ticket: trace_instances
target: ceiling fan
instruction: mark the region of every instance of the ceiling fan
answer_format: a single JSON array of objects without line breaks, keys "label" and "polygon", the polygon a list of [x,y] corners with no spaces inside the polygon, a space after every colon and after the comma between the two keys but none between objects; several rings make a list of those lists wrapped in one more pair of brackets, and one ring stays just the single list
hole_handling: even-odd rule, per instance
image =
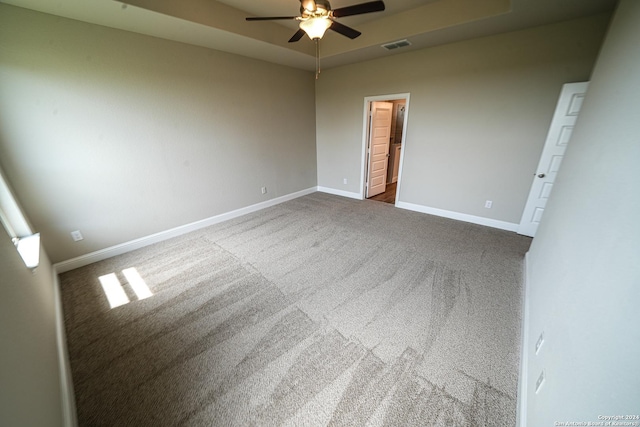
[{"label": "ceiling fan", "polygon": [[305,33],[313,40],[321,39],[328,28],[349,38],[354,39],[362,34],[359,31],[337,22],[335,18],[364,14],[373,12],[384,11],[385,6],[383,1],[373,1],[340,8],[332,10],[328,0],[300,0],[301,4],[300,9],[300,16],[249,17],[245,19],[249,21],[274,20],[295,20],[300,21],[299,25],[300,29],[292,36],[289,42],[296,42],[302,38]]},{"label": "ceiling fan", "polygon": [[383,1],[373,1],[340,8],[332,10],[328,0],[300,0],[301,4],[300,9],[300,16],[247,17],[246,21],[283,20],[296,20],[300,22],[298,31],[289,39],[289,43],[299,41],[306,34],[316,43],[316,80],[320,72],[319,57],[319,46],[318,42],[324,35],[328,28],[338,33],[351,39],[354,39],[361,35],[361,32],[337,22],[335,18],[357,15],[381,11],[385,11],[385,5]]}]

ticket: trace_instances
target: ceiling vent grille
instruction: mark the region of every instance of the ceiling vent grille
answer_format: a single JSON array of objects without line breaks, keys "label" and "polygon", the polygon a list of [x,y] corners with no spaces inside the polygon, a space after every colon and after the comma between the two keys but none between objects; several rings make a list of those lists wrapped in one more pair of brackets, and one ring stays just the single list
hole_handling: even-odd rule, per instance
[{"label": "ceiling vent grille", "polygon": [[387,50],[393,50],[411,45],[411,44],[408,40],[404,39],[398,41],[387,43],[380,46],[384,48]]}]

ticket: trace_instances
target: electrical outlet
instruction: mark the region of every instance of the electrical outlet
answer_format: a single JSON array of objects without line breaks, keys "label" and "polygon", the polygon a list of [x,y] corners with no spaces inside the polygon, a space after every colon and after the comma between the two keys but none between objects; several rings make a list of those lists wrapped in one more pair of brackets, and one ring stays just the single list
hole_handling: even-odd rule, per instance
[{"label": "electrical outlet", "polygon": [[544,370],[543,370],[538,378],[536,382],[535,391],[536,394],[538,394],[541,388],[545,381],[545,377]]},{"label": "electrical outlet", "polygon": [[492,208],[492,201],[490,200],[486,200],[484,207],[487,208]]},{"label": "electrical outlet", "polygon": [[83,236],[79,230],[75,230],[70,233],[73,240],[77,242],[83,240]]},{"label": "electrical outlet", "polygon": [[266,194],[267,192],[267,187],[262,187],[261,190],[262,194]]},{"label": "electrical outlet", "polygon": [[347,182],[347,178],[344,178],[343,180],[343,184],[345,184],[346,186]]},{"label": "electrical outlet", "polygon": [[535,354],[537,355],[539,352],[544,342],[544,332],[542,332],[539,337],[536,343],[535,348]]}]

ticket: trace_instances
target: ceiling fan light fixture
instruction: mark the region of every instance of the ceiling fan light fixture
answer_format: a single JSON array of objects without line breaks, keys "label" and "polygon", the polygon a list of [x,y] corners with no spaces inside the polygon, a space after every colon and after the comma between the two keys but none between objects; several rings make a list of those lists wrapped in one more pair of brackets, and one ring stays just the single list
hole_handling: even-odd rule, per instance
[{"label": "ceiling fan light fixture", "polygon": [[311,40],[321,39],[325,33],[327,29],[331,26],[332,22],[326,15],[321,17],[312,17],[307,19],[300,22],[299,27],[308,35]]}]

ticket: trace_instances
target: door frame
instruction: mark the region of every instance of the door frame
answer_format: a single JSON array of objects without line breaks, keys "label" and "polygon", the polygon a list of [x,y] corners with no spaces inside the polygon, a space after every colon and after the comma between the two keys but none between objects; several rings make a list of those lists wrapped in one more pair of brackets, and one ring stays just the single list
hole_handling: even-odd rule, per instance
[{"label": "door frame", "polygon": [[402,148],[400,152],[400,159],[398,177],[397,183],[395,204],[398,203],[401,190],[402,174],[406,144],[406,139],[409,113],[410,93],[400,93],[387,95],[367,96],[364,98],[364,102],[362,142],[361,163],[360,199],[364,201],[366,192],[367,156],[367,149],[370,137],[369,117],[370,115],[371,103],[377,101],[386,101],[405,100],[405,112],[403,126],[402,141],[401,139]]}]

